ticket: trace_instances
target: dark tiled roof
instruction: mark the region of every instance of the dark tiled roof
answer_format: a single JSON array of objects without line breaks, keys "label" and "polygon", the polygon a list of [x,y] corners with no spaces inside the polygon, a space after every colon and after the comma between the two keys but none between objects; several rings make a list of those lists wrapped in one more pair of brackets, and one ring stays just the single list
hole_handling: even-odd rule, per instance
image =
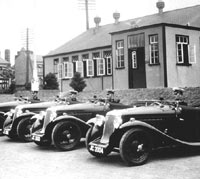
[{"label": "dark tiled roof", "polygon": [[189,23],[190,26],[195,27],[199,27],[200,29],[200,5],[169,11],[164,12],[161,14],[157,13],[155,14],[142,17],[133,19],[130,19],[125,21],[121,21],[117,24],[114,23],[106,25],[101,26],[98,28],[91,28],[87,31],[83,33],[56,49],[50,52],[46,55],[48,56],[67,53],[84,50],[89,49],[103,47],[112,45],[111,44],[111,37],[110,33],[120,31],[131,29],[131,28],[148,26],[155,24],[166,23],[170,24],[185,25]]}]

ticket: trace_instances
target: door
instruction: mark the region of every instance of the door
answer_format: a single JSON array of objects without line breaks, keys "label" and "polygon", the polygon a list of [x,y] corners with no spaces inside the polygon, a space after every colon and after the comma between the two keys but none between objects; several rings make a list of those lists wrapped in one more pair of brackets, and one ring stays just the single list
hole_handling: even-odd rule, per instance
[{"label": "door", "polygon": [[145,54],[144,47],[137,47],[139,48],[130,49],[128,50],[128,54],[129,72],[129,88],[146,88],[146,80],[145,63]]}]

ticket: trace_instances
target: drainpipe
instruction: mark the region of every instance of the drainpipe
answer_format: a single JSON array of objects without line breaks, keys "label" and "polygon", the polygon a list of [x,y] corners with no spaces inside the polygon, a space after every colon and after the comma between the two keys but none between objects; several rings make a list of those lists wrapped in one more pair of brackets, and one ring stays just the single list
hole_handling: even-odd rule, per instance
[{"label": "drainpipe", "polygon": [[162,25],[162,34],[163,38],[162,36],[163,42],[163,57],[164,71],[164,87],[168,87],[167,71],[167,64],[166,49],[166,32],[165,25]]}]

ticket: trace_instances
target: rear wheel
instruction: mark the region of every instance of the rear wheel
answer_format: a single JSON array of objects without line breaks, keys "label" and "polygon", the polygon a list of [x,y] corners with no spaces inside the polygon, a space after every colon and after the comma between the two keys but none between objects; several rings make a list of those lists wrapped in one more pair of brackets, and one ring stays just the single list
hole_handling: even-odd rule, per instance
[{"label": "rear wheel", "polygon": [[17,128],[17,134],[20,140],[24,141],[25,142],[30,142],[32,141],[30,129],[31,128],[33,123],[31,122],[30,117],[27,117],[23,119],[18,123]]},{"label": "rear wheel", "polygon": [[122,159],[129,165],[141,165],[145,163],[148,159],[151,148],[151,141],[149,135],[149,133],[143,130],[144,129],[131,129],[126,132],[122,137],[120,141],[120,154]]},{"label": "rear wheel", "polygon": [[87,131],[86,135],[86,139],[85,144],[86,142],[86,147],[90,154],[92,154],[94,156],[99,158],[107,156],[112,150],[112,147],[110,146],[107,147],[109,148],[104,149],[104,153],[103,154],[101,153],[97,153],[93,151],[92,152],[89,148],[89,146],[90,148],[89,143],[92,141],[100,139],[100,138],[102,135],[102,131],[97,130],[93,129],[96,127],[94,126],[93,126]]},{"label": "rear wheel", "polygon": [[79,126],[79,125],[74,122],[68,121],[64,121],[56,124],[53,130],[52,135],[52,140],[56,148],[60,150],[67,151],[72,150],[79,144],[81,137],[81,130]]}]

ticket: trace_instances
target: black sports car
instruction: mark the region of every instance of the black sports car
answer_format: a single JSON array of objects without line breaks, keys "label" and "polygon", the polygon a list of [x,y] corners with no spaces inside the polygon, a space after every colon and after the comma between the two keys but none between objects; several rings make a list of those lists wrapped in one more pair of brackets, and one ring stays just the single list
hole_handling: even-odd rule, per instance
[{"label": "black sports car", "polygon": [[200,146],[200,108],[181,105],[177,102],[166,102],[165,104],[158,102],[154,102],[149,106],[145,106],[112,111],[108,112],[106,116],[98,116],[88,121],[93,124],[93,127],[88,130],[86,137],[86,145],[88,150],[93,156],[102,157],[107,155],[113,151],[119,151],[122,159],[129,165],[140,165],[145,163],[148,159],[151,150],[160,147],[179,145],[196,146]]}]

